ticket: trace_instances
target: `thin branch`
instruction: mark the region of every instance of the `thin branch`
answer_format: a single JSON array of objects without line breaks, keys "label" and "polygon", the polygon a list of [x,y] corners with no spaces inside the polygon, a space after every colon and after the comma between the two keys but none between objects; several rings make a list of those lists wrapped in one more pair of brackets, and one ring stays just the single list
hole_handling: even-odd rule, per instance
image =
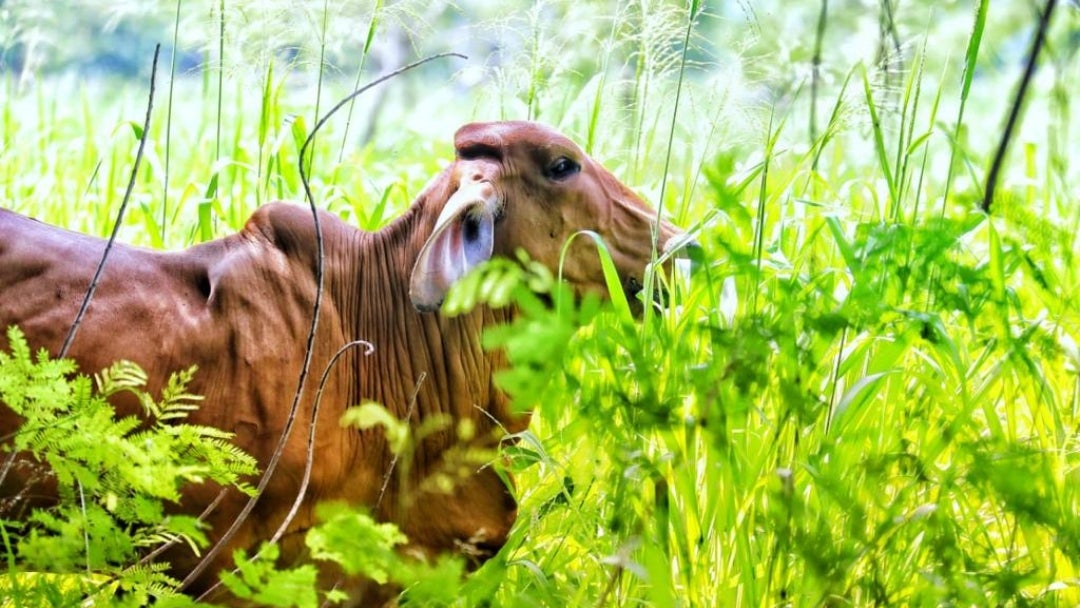
[{"label": "thin branch", "polygon": [[[429,56],[401,67],[382,76],[348,95],[332,107],[315,125],[302,146],[300,152],[301,162],[315,134],[325,123],[331,117],[345,105],[366,91],[386,81],[429,62],[442,58],[453,57],[467,60],[468,56],[454,52],[446,52]],[[309,203],[314,207],[314,200],[306,174],[301,164],[301,177]]]},{"label": "thin branch", "polygon": [[309,371],[322,303],[324,275],[324,244],[318,210],[304,166],[305,156],[309,146],[318,130],[339,110],[347,103],[367,90],[399,75],[436,59],[451,56],[467,59],[464,55],[453,53],[443,53],[427,57],[386,74],[348,95],[327,112],[315,125],[300,149],[297,162],[306,197],[312,212],[315,230],[317,255],[316,276],[316,290],[311,325],[307,339],[305,355],[287,420],[276,447],[261,477],[255,492],[249,499],[229,528],[209,550],[181,583],[180,590],[195,581],[232,539],[249,516],[255,505],[265,490],[276,469],[292,431]]},{"label": "thin branch", "polygon": [[[387,470],[384,475],[383,481],[375,506],[376,510],[380,508],[393,473],[399,460],[400,453],[395,453]],[[409,407],[404,418],[405,421],[411,421],[418,398],[419,392],[427,376],[427,372],[421,372],[414,388],[414,391],[410,399]]]},{"label": "thin branch", "polygon": [[1028,88],[1036,70],[1038,56],[1045,44],[1046,33],[1048,29],[1052,14],[1057,5],[1057,0],[1047,0],[1046,6],[1041,16],[1035,36],[1032,43],[1024,73],[1013,102],[1003,134],[987,177],[981,209],[986,213],[990,213],[993,197],[1001,168],[1003,164],[1008,145],[1011,140]]},{"label": "thin branch", "polygon": [[[4,481],[12,468],[16,459],[18,452],[13,449],[6,458],[3,466],[0,470],[0,486],[2,486]],[[7,441],[6,437],[1,441]]]},{"label": "thin branch", "polygon": [[115,241],[135,184],[149,130],[155,89],[155,83],[159,54],[161,44],[156,44],[154,52],[150,82],[146,115],[136,155],[127,187],[111,234],[79,310],[56,358],[64,358],[68,351],[96,290],[107,259]]}]

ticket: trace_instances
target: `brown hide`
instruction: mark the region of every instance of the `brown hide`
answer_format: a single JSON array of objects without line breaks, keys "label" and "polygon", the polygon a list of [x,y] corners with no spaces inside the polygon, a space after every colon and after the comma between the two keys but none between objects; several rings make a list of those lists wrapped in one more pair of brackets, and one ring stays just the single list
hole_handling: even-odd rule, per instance
[{"label": "brown hide", "polygon": [[[480,339],[484,326],[508,321],[509,311],[481,308],[451,319],[434,311],[454,279],[490,255],[511,255],[519,247],[554,270],[562,243],[577,230],[593,229],[608,242],[625,286],[639,286],[656,238],[661,249],[678,231],[668,223],[655,224],[655,212],[566,137],[534,122],[468,124],[456,134],[457,159],[433,180],[401,218],[377,233],[360,232],[327,213],[319,214],[325,245],[325,291],[308,381],[296,423],[279,466],[250,518],[192,590],[206,589],[229,564],[234,547],[250,550],[272,535],[292,505],[303,475],[316,380],[336,351],[351,340],[365,339],[375,347],[371,356],[350,350],[330,373],[319,415],[310,488],[283,544],[284,563],[302,558],[301,533],[313,525],[316,502],[338,500],[375,509],[378,517],[398,524],[416,548],[428,554],[463,550],[483,560],[503,545],[516,514],[515,500],[490,467],[474,464],[448,494],[425,482],[433,473],[462,470],[452,456],[457,441],[451,429],[422,443],[404,482],[393,476],[385,498],[378,497],[392,459],[381,432],[342,428],[337,422],[346,408],[371,399],[416,424],[439,413],[475,426],[474,447],[495,446],[501,433],[522,430],[528,417],[514,415],[505,395],[493,384],[493,372],[506,364],[500,354],[482,350]],[[285,426],[302,366],[316,288],[315,225],[308,207],[276,203],[259,208],[240,233],[173,253],[116,245],[111,252],[95,296],[69,353],[87,374],[124,358],[143,366],[155,392],[172,371],[199,365],[191,390],[206,397],[190,421],[236,432],[235,443],[266,465]],[[33,347],[58,352],[104,249],[104,242],[0,210],[0,327],[20,325]],[[574,243],[565,276],[580,291],[606,292],[595,248],[587,238]],[[247,500],[234,491],[211,513],[212,539],[220,537]],[[187,490],[180,509],[197,515],[217,496],[218,488],[205,486]],[[180,577],[198,561],[187,551],[167,555]],[[0,406],[0,433],[6,436],[19,424],[9,409]],[[12,476],[0,490],[0,499],[18,492],[27,480]]]}]

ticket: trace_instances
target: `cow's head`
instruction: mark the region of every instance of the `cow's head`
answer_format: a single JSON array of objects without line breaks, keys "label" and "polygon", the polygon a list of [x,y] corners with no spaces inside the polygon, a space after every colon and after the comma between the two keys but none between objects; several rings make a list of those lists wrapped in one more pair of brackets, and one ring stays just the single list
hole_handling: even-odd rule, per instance
[{"label": "cow's head", "polygon": [[[547,126],[529,122],[472,123],[459,129],[455,137],[456,161],[439,178],[446,183],[432,185],[444,193],[445,200],[432,233],[423,246],[412,272],[410,291],[412,302],[421,311],[437,310],[452,284],[475,266],[494,255],[513,256],[518,247],[556,273],[564,243],[579,231],[588,230],[600,236],[608,247],[625,292],[636,306],[636,295],[643,289],[645,270],[654,256],[654,241],[662,253],[666,247],[684,244],[681,231],[665,220],[657,221],[657,213],[572,141]],[[562,269],[564,277],[579,294],[591,292],[606,296],[608,292],[594,241],[581,235],[573,239]]]}]

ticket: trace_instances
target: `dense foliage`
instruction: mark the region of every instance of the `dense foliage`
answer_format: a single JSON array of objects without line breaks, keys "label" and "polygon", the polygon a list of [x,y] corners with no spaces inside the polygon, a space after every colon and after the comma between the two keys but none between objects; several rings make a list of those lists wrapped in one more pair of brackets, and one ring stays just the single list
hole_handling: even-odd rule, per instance
[{"label": "dense foliage", "polygon": [[[351,566],[402,583],[413,605],[706,605],[843,604],[1074,605],[1080,601],[1080,486],[1077,482],[1080,369],[1077,252],[1080,134],[1074,120],[1080,11],[1070,2],[1057,8],[992,201],[982,200],[1044,3],[935,2],[539,3],[452,7],[428,2],[118,3],[108,23],[158,36],[200,68],[163,63],[148,147],[120,238],[154,247],[176,247],[236,230],[257,205],[274,198],[303,199],[297,164],[298,147],[329,104],[372,75],[429,51],[468,50],[472,59],[429,66],[367,95],[319,131],[311,164],[316,202],[356,225],[375,230],[396,216],[449,156],[452,130],[469,119],[536,118],[557,125],[696,236],[707,253],[687,285],[670,279],[674,303],[634,320],[612,305],[561,298],[552,276],[527,263],[494,262],[456,289],[447,312],[482,301],[514,302],[524,313],[514,326],[485,337],[516,363],[501,379],[520,407],[536,411],[531,428],[502,450],[517,478],[521,517],[508,546],[478,572],[462,577],[460,562],[417,565],[397,559],[395,533],[354,512],[329,508],[327,526],[307,541],[327,559],[368,538],[371,560]],[[87,233],[108,234],[123,196],[145,107],[145,82],[53,76],[68,62],[60,55],[28,64],[30,33],[58,25],[11,1],[0,5],[9,50],[23,58],[0,90],[0,205]],[[232,576],[232,588],[265,603],[313,605],[309,569],[273,576],[263,560]],[[69,547],[71,561],[130,555],[102,535],[91,552]],[[549,290],[554,309],[531,294]]]},{"label": "dense foliage", "polygon": [[[73,604],[85,595],[110,597],[119,588],[132,603],[144,603],[152,597],[169,597],[177,583],[164,574],[161,564],[140,563],[141,552],[178,542],[203,547],[207,540],[197,517],[166,512],[167,505],[178,502],[184,484],[213,482],[250,491],[243,479],[257,472],[254,460],[230,444],[231,433],[183,422],[199,398],[184,392],[195,368],[172,375],[157,400],[145,391],[146,375],[131,362],[119,361],[94,376],[74,375],[75,365],[70,360],[51,360],[44,351],[33,356],[17,327],[7,331],[12,353],[0,353],[0,400],[26,421],[11,439],[10,450],[33,459],[16,462],[5,453],[3,476],[19,476],[35,484],[55,483],[58,499],[55,504],[35,505],[34,485],[26,485],[21,495],[6,499],[5,516],[22,509],[13,505],[22,500],[34,506],[25,520],[0,521],[9,570],[0,587],[16,605]],[[119,417],[106,398],[126,392],[141,405],[142,414]],[[14,572],[51,573],[86,573],[82,576],[52,578],[11,576]]]}]

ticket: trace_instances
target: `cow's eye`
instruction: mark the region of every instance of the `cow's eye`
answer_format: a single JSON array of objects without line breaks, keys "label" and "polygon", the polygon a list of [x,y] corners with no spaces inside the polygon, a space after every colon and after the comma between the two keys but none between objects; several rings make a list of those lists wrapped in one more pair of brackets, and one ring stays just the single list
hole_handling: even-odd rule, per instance
[{"label": "cow's eye", "polygon": [[565,157],[560,157],[551,164],[547,170],[547,177],[554,180],[563,180],[579,172],[581,167],[577,162]]}]

